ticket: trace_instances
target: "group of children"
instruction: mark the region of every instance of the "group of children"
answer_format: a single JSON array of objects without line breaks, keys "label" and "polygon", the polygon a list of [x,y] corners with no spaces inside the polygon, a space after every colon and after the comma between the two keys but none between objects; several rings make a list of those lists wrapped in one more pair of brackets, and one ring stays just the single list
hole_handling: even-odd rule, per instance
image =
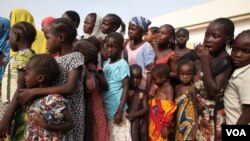
[{"label": "group of children", "polygon": [[[250,102],[247,87],[250,59],[250,30],[241,32],[234,40],[234,25],[232,21],[226,18],[219,18],[211,22],[206,29],[203,45],[199,45],[193,50],[187,48],[186,44],[189,38],[189,30],[179,28],[176,32],[172,25],[166,24],[159,27],[148,28],[151,23],[147,18],[141,16],[133,17],[128,25],[128,33],[129,39],[125,41],[123,35],[115,31],[121,26],[124,33],[125,26],[120,17],[114,14],[107,14],[102,22],[96,13],[89,13],[84,22],[84,31],[87,35],[77,41],[77,22],[70,21],[65,13],[63,17],[52,20],[42,28],[46,39],[46,47],[49,54],[35,54],[31,49],[32,44],[35,40],[37,32],[33,25],[24,21],[14,24],[9,31],[9,43],[12,51],[17,52],[11,58],[6,67],[2,82],[2,102],[7,102],[9,106],[0,123],[0,137],[5,137],[6,140],[24,140],[31,141],[36,140],[101,141],[131,141],[163,141],[174,140],[178,141],[189,140],[221,140],[221,125],[226,124],[249,124],[250,119],[248,115]],[[231,57],[226,50],[226,46],[232,46]],[[53,53],[59,53],[58,57],[52,57]]]}]

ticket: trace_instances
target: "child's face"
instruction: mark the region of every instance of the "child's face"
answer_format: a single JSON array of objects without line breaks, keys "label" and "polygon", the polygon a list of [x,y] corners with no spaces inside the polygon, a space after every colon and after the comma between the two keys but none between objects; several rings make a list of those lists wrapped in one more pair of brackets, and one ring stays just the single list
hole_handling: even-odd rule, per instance
[{"label": "child's face", "polygon": [[87,16],[84,21],[84,25],[83,30],[84,28],[84,33],[89,34],[91,34],[93,31],[95,24],[95,19],[91,16]]},{"label": "child's face", "polygon": [[116,43],[114,38],[110,38],[106,40],[105,45],[104,45],[106,50],[108,54],[108,57],[112,60],[110,61],[115,60],[121,57],[121,48],[123,47],[118,46],[117,43]]},{"label": "child's face", "polygon": [[154,40],[155,36],[156,35],[152,35],[154,34],[150,31],[152,30],[148,30],[148,31],[144,36],[144,41],[146,41],[150,43]]},{"label": "child's face", "polygon": [[9,37],[9,42],[11,49],[15,52],[17,52],[19,50],[17,46],[17,34],[15,34],[16,30],[17,29],[12,28],[11,30],[10,28]]},{"label": "child's face", "polygon": [[46,40],[46,50],[47,48],[48,52],[53,53],[60,51],[59,50],[60,39],[59,36],[55,35],[57,34],[52,33],[48,27],[49,26],[46,26],[44,32],[44,33]]},{"label": "child's face", "polygon": [[26,87],[29,88],[34,88],[39,86],[39,83],[40,75],[37,74],[34,69],[31,68],[35,67],[29,64],[28,63],[25,69],[25,77]]},{"label": "child's face", "polygon": [[138,87],[140,85],[142,77],[142,75],[137,69],[133,69],[131,72],[130,82],[132,87]]},{"label": "child's face", "polygon": [[155,73],[152,73],[152,78],[154,81],[155,85],[160,86],[164,85],[164,84],[167,80],[165,76],[162,76]]},{"label": "child's face", "polygon": [[179,78],[182,84],[184,85],[188,85],[192,82],[193,78],[193,69],[191,65],[187,64],[182,64],[184,65],[181,65],[178,74],[179,72]]},{"label": "child's face", "polygon": [[171,29],[165,26],[161,26],[159,29],[159,30],[156,37],[156,42],[158,45],[167,44],[172,37],[171,33]]},{"label": "child's face", "polygon": [[143,32],[142,30],[135,25],[130,22],[129,24],[128,31],[128,35],[130,40],[137,40],[141,38],[142,38]]},{"label": "child's face", "polygon": [[187,42],[189,38],[187,34],[183,31],[179,31],[177,35],[176,33],[176,41],[179,46],[186,45]]},{"label": "child's face", "polygon": [[106,16],[103,18],[102,25],[102,30],[101,28],[102,32],[102,33],[107,34],[113,31],[112,28],[113,28],[111,18],[112,17]]},{"label": "child's face", "polygon": [[238,68],[243,67],[249,64],[250,64],[250,36],[245,34],[244,36],[244,34],[242,35],[237,37],[234,42],[232,49],[231,55],[233,62],[234,65]]},{"label": "child's face", "polygon": [[211,54],[215,54],[215,53],[219,52],[225,48],[226,42],[226,32],[225,34],[223,25],[217,22],[212,22],[212,24],[211,22],[207,28],[205,35],[204,42],[204,46],[209,49]]}]

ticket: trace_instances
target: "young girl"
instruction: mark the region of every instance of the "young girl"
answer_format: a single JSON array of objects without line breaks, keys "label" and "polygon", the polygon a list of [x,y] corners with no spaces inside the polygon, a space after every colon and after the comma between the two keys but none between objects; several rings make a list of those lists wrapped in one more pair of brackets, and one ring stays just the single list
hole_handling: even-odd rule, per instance
[{"label": "young girl", "polygon": [[156,42],[155,44],[155,39],[158,31],[159,29],[159,27],[150,27],[147,32],[144,36],[143,39],[144,37],[144,41],[149,42],[152,46],[154,49],[154,51],[157,47]]},{"label": "young girl", "polygon": [[102,31],[102,17],[101,17],[95,13],[89,13],[86,17],[84,21],[84,34],[85,32],[84,38],[88,38],[92,36],[94,36],[100,40],[103,41],[105,37],[106,36],[102,33],[101,29]]},{"label": "young girl", "polygon": [[59,76],[56,80],[56,86],[50,87],[42,88],[22,89],[18,99],[22,104],[26,104],[30,101],[35,97],[40,96],[46,96],[52,93],[59,93],[65,97],[68,102],[68,108],[74,122],[74,129],[67,133],[66,140],[82,141],[84,134],[84,118],[85,112],[84,93],[83,89],[84,65],[84,59],[80,52],[72,52],[73,43],[76,37],[77,33],[76,29],[72,22],[71,23],[68,19],[60,18],[52,21],[45,29],[45,36],[47,40],[47,45],[48,51],[53,53],[55,52],[59,52],[59,57],[56,57],[56,60],[59,66],[60,70]]},{"label": "young girl", "polygon": [[[65,133],[73,128],[73,122],[70,115],[68,110],[66,107],[65,102],[66,102],[62,96],[58,94],[51,94],[44,97],[36,97],[32,103],[28,106],[26,108],[28,116],[27,124],[25,132],[25,140],[53,140],[64,141],[64,133]],[[39,88],[51,86],[53,84],[54,80],[59,74],[59,68],[56,61],[52,56],[44,54],[45,55],[39,55],[33,56],[27,64],[25,68],[25,80],[27,88]]]},{"label": "young girl", "polygon": [[202,72],[203,76],[202,79],[204,86],[200,93],[203,102],[205,103],[198,108],[209,111],[209,119],[211,126],[213,129],[209,134],[212,136],[207,137],[205,131],[207,127],[200,123],[200,122],[203,117],[200,114],[198,122],[197,140],[217,140],[215,141],[221,140],[221,126],[225,121],[225,114],[223,108],[223,90],[226,83],[232,70],[232,64],[231,59],[225,49],[226,45],[230,45],[232,43],[234,35],[234,25],[232,21],[228,19],[224,18],[219,18],[210,23],[206,30],[204,41],[204,46],[201,50],[199,54],[200,61],[202,65]]},{"label": "young girl", "polygon": [[[102,69],[97,64],[97,55],[99,51],[98,48],[86,40],[80,40],[76,42],[76,44],[75,51],[79,51],[84,56],[86,69],[85,70],[85,86],[86,90],[85,98],[87,102],[86,105],[87,105],[86,112],[86,126],[88,130],[89,131],[85,131],[89,134],[85,136],[87,141],[87,139],[89,139],[93,141],[109,141],[110,137],[109,136],[108,123],[104,108],[103,91],[107,91],[108,89],[108,85],[104,76]],[[92,127],[91,125],[92,122]]]},{"label": "young girl", "polygon": [[140,17],[133,17],[129,23],[128,33],[129,37],[129,41],[126,46],[125,49],[125,53],[124,58],[128,61],[128,65],[137,64],[142,68],[143,72],[142,74],[143,76],[141,83],[139,87],[140,89],[145,90],[147,94],[148,93],[151,83],[151,79],[150,72],[152,69],[154,62],[155,56],[154,51],[150,43],[146,42],[143,41],[142,36],[147,32],[148,28],[148,27],[151,23],[148,19],[138,16]]},{"label": "young girl", "polygon": [[149,102],[149,135],[150,141],[168,141],[169,139],[168,134],[169,136],[169,127],[172,121],[173,116],[176,109],[176,105],[174,101],[174,92],[173,88],[170,83],[170,80],[169,75],[170,71],[168,66],[164,64],[159,64],[154,67],[154,68],[151,73],[152,73],[153,82],[154,82],[151,88],[150,95],[152,97]]},{"label": "young girl", "polygon": [[6,103],[10,103],[10,105],[2,120],[1,119],[0,128],[1,137],[6,137],[8,131],[13,119],[14,123],[12,127],[12,131],[9,138],[12,140],[22,140],[24,136],[24,129],[27,118],[27,116],[22,106],[18,106],[17,97],[19,94],[19,88],[25,88],[24,76],[25,74],[24,67],[29,60],[34,54],[32,50],[31,51],[31,46],[34,41],[36,37],[36,31],[33,25],[27,22],[23,22],[16,23],[11,29],[9,35],[9,41],[12,51],[16,52],[7,65],[6,70],[3,77],[2,84],[2,102]]},{"label": "young girl", "polygon": [[130,80],[130,85],[129,92],[127,100],[128,106],[128,110],[127,118],[130,120],[131,124],[132,141],[146,141],[148,140],[148,136],[146,128],[143,128],[144,126],[147,127],[147,125],[143,125],[141,124],[146,124],[145,119],[147,115],[148,108],[147,97],[144,91],[137,87],[141,84],[140,83],[142,78],[142,70],[140,66],[136,64],[134,64],[130,66],[131,77]]},{"label": "young girl", "polygon": [[[109,34],[113,32],[118,32],[122,34],[123,35],[125,34],[125,30],[126,26],[122,20],[118,15],[114,14],[110,14],[112,13],[108,14],[103,18],[102,25],[102,33],[105,34]],[[120,29],[120,31],[116,31],[119,29]]]},{"label": "young girl", "polygon": [[76,30],[79,26],[80,22],[80,18],[79,14],[75,11],[71,10],[67,10],[69,11],[64,12],[62,16],[62,18],[64,18],[69,19],[72,23],[73,21],[73,25],[74,23]]},{"label": "young girl", "polygon": [[108,118],[110,133],[110,140],[115,141],[131,141],[130,128],[130,123],[126,117],[125,119],[125,112],[127,108],[126,103],[127,96],[129,85],[129,80],[130,72],[129,67],[127,63],[124,59],[122,59],[121,55],[123,48],[123,44],[124,40],[123,36],[119,33],[113,32],[115,33],[111,33],[106,37],[105,41],[105,45],[104,45],[107,50],[109,58],[109,60],[105,62],[104,61],[104,66],[103,68],[104,74],[109,86],[109,90],[104,93],[104,101],[106,113]]},{"label": "young girl", "polygon": [[194,63],[190,60],[183,60],[179,62],[178,66],[178,70],[177,70],[179,78],[181,84],[177,85],[175,89],[175,99],[177,106],[177,111],[176,115],[177,115],[175,120],[176,126],[175,140],[178,141],[184,141],[195,140],[196,136],[197,126],[197,121],[198,115],[197,117],[196,96],[196,91],[194,86],[193,79],[196,73],[196,67]]},{"label": "young girl", "polygon": [[155,53],[156,54],[155,59],[155,64],[159,64],[163,63],[169,65],[170,67],[171,72],[170,73],[170,78],[177,78],[177,72],[176,74],[177,68],[177,60],[175,56],[176,56],[176,54],[174,50],[175,44],[175,30],[173,26],[168,24],[164,24],[166,25],[163,25],[159,28],[158,33],[156,38],[156,42],[158,46],[158,47]]}]

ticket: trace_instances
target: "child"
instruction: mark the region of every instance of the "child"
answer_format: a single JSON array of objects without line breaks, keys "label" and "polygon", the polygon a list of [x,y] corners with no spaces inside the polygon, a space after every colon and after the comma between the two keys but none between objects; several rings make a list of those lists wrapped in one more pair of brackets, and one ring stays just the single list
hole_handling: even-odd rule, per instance
[{"label": "child", "polygon": [[115,14],[110,13],[108,14],[103,18],[102,25],[102,33],[105,34],[109,34],[113,32],[119,32],[116,30],[120,29],[119,34],[120,32],[123,36],[125,34],[125,30],[126,26],[122,20],[119,16]]},{"label": "child", "polygon": [[170,69],[170,78],[178,79],[177,78],[177,60],[175,56],[176,56],[176,54],[174,50],[175,44],[175,30],[173,26],[168,24],[164,24],[166,25],[163,25],[159,28],[158,33],[156,38],[156,42],[158,46],[158,47],[155,53],[156,54],[155,59],[155,64],[158,64],[163,63],[169,65]]},{"label": "child", "polygon": [[[13,56],[10,60],[6,67],[6,70],[3,77],[2,84],[2,102],[7,103],[11,103],[7,111],[4,115],[1,121],[0,126],[0,133],[1,133],[0,137],[6,137],[8,129],[12,128],[12,132],[10,135],[9,139],[14,140],[22,140],[24,137],[24,129],[27,118],[27,116],[22,107],[18,103],[16,98],[19,94],[19,88],[25,88],[24,76],[25,74],[24,67],[29,60],[34,54],[30,47],[35,40],[36,36],[36,30],[33,25],[27,22],[23,21],[24,22],[19,22],[12,27],[9,34],[9,42],[12,50],[17,53]],[[12,119],[15,122],[11,128]]]},{"label": "child", "polygon": [[[223,108],[224,108],[223,99],[223,91],[227,81],[231,73],[232,69],[232,64],[231,59],[225,49],[226,45],[233,43],[234,31],[234,25],[232,21],[226,18],[218,18],[210,23],[206,30],[204,41],[204,46],[198,54],[200,61],[202,65],[201,69],[202,71],[202,80],[203,82],[200,91],[200,95],[204,103],[202,107],[200,105],[199,108],[201,110],[209,110],[210,112],[209,120],[211,125],[213,129],[211,133],[209,133],[210,137],[206,139],[206,135],[202,133],[203,131],[202,123],[200,123],[203,117],[200,114],[198,120],[198,125],[199,129],[197,131],[197,140],[217,140],[215,141],[221,140],[221,136],[219,136],[221,131],[218,131],[216,127],[221,127],[221,125],[225,123],[225,114]],[[216,121],[223,121],[222,123]]]},{"label": "child", "polygon": [[129,65],[136,64],[138,64],[142,69],[142,73],[143,77],[140,85],[139,86],[140,89],[145,90],[147,94],[150,88],[151,82],[150,70],[151,72],[154,62],[155,56],[154,51],[150,43],[146,42],[143,41],[142,36],[147,32],[148,28],[148,27],[151,23],[148,19],[144,17],[139,16],[137,17],[133,17],[129,23],[128,31],[129,41],[126,46],[125,49],[124,57],[127,61]]},{"label": "child", "polygon": [[[51,94],[44,97],[36,97],[32,103],[27,108],[28,119],[25,134],[25,140],[54,140],[63,141],[64,137],[63,133],[65,133],[73,128],[73,122],[69,113],[66,107],[64,98],[58,94]],[[39,88],[51,86],[59,73],[59,68],[56,61],[52,56],[44,54],[33,56],[27,64],[25,68],[25,79],[27,88],[34,88],[38,87]]]},{"label": "child", "polygon": [[159,29],[158,27],[150,27],[147,32],[144,36],[144,41],[148,42],[152,44],[156,37],[156,35]]},{"label": "child", "polygon": [[104,93],[104,101],[106,112],[108,118],[110,133],[110,140],[115,141],[131,141],[130,128],[130,124],[127,118],[125,118],[125,112],[127,108],[126,102],[129,85],[129,78],[130,74],[129,67],[127,63],[124,59],[121,58],[121,54],[122,52],[124,39],[122,35],[119,33],[113,32],[115,33],[111,33],[106,37],[105,41],[105,45],[104,45],[107,50],[109,58],[109,60],[105,62],[104,61],[104,66],[103,68],[104,74],[109,86],[109,90]]},{"label": "child", "polygon": [[73,23],[75,26],[75,28],[78,28],[80,23],[80,18],[79,14],[75,11],[71,10],[67,10],[69,11],[64,12],[62,16],[62,18],[64,18],[69,19],[72,23],[73,21]]},{"label": "child", "polygon": [[249,108],[250,104],[249,97],[249,83],[250,65],[250,30],[246,30],[242,32],[236,37],[232,47],[231,58],[232,56],[233,63],[236,69],[234,71],[230,78],[225,91],[224,96],[224,100],[226,115],[226,123],[230,125],[236,125],[234,124],[243,125],[249,125],[250,121],[249,115],[250,111]]},{"label": "child", "polygon": [[174,92],[173,88],[170,83],[170,80],[169,75],[170,71],[168,66],[164,64],[159,64],[154,67],[154,68],[151,73],[152,73],[153,82],[154,82],[151,88],[150,95],[152,97],[149,102],[149,135],[150,141],[168,141],[169,129],[170,131],[169,127],[172,121],[173,116],[176,109],[176,105],[174,101]]},{"label": "child", "polygon": [[137,87],[141,84],[140,83],[142,78],[142,70],[140,66],[136,64],[134,64],[130,66],[130,71],[131,75],[130,82],[130,88],[127,100],[128,100],[128,111],[127,118],[130,120],[131,124],[132,141],[147,141],[148,138],[147,129],[142,127],[147,127],[147,125],[141,125],[147,123],[144,121],[146,117],[148,109],[147,97],[144,91]]},{"label": "child", "polygon": [[44,33],[44,30],[45,26],[46,26],[52,21],[56,18],[52,17],[48,16],[50,17],[45,17],[42,21],[41,25],[41,29]]},{"label": "child", "polygon": [[193,79],[196,73],[196,67],[194,63],[190,60],[183,60],[179,62],[177,71],[178,73],[179,79],[181,83],[175,87],[175,94],[176,98],[175,99],[177,106],[177,111],[176,115],[177,115],[175,120],[176,126],[175,140],[180,141],[184,141],[195,140],[196,138],[197,122],[197,118],[196,97],[195,87],[194,86]]},{"label": "child", "polygon": [[[87,94],[85,94],[86,105],[86,126],[88,130],[84,130],[89,133],[85,134],[85,140],[89,139],[93,141],[109,141],[110,137],[109,136],[108,123],[104,108],[103,91],[107,91],[108,89],[108,85],[104,76],[102,69],[97,64],[97,56],[99,51],[98,48],[91,43],[87,41],[89,39],[84,39],[77,41],[75,45],[76,45],[75,51],[79,51],[84,56],[86,69],[85,72],[85,90]],[[92,127],[91,125],[92,122]]]},{"label": "child", "polygon": [[177,30],[176,33],[176,42],[175,51],[178,55],[180,58],[180,59],[191,51],[191,49],[188,49],[186,46],[187,42],[189,39],[189,32],[188,30],[184,28],[181,28]]},{"label": "child", "polygon": [[76,29],[72,22],[67,19],[63,18],[59,18],[52,21],[45,29],[45,36],[47,40],[47,48],[50,53],[59,52],[59,57],[56,57],[56,60],[59,66],[60,70],[59,76],[56,80],[56,86],[50,87],[42,88],[22,89],[20,93],[18,98],[21,104],[25,105],[35,97],[40,96],[46,96],[52,93],[59,93],[65,97],[68,102],[68,108],[74,122],[74,127],[71,131],[66,134],[66,140],[82,141],[84,136],[84,117],[85,113],[84,92],[83,88],[84,66],[84,59],[80,52],[72,52],[73,44],[76,37],[77,33]]}]

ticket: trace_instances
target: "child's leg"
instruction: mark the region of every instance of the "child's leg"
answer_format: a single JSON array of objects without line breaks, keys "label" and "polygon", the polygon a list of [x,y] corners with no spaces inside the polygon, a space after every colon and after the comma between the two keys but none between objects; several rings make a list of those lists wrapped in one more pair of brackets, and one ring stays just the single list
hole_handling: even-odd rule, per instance
[{"label": "child's leg", "polygon": [[133,140],[131,138],[131,126],[129,121],[125,116],[126,114],[124,113],[123,119],[121,123],[119,124],[114,124],[114,120],[110,120],[108,121],[110,133],[110,141],[129,141]]},{"label": "child's leg", "polygon": [[138,118],[134,119],[131,123],[131,131],[132,141],[140,141],[140,118]]},{"label": "child's leg", "polygon": [[148,141],[148,133],[149,135],[148,130],[148,118],[146,117],[142,118],[140,120],[140,128],[139,126],[140,130],[140,133],[141,141]]}]

